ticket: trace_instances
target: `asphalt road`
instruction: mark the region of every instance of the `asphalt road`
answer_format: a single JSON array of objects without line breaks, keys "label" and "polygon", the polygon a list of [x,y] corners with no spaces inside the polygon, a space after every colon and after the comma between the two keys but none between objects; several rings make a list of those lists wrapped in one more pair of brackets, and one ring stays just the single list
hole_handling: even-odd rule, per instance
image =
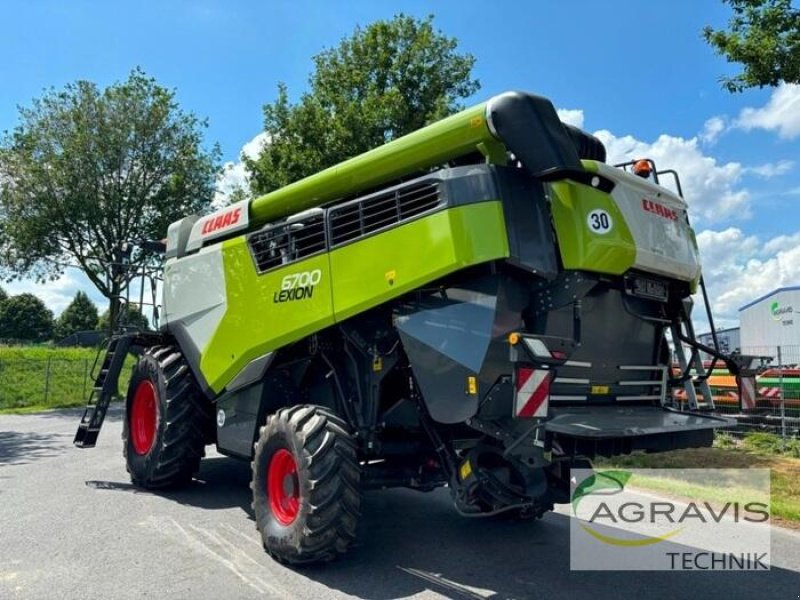
[{"label": "asphalt road", "polygon": [[759,573],[570,572],[568,552],[569,517],[552,513],[539,522],[515,523],[461,518],[452,510],[446,490],[425,494],[402,490],[366,494],[358,544],[347,557],[330,565],[294,570],[275,563],[262,551],[249,507],[249,465],[211,453],[203,462],[200,479],[184,491],[153,494],[134,489],[129,483],[121,453],[121,413],[112,408],[96,449],[79,451],[70,444],[81,412],[72,410],[25,416],[0,416],[0,599],[84,599],[169,598],[176,599],[295,598],[299,599],[356,598],[391,600],[402,598],[505,599],[541,598],[642,599],[725,598],[800,599],[800,534],[779,529],[773,530],[773,570]]}]

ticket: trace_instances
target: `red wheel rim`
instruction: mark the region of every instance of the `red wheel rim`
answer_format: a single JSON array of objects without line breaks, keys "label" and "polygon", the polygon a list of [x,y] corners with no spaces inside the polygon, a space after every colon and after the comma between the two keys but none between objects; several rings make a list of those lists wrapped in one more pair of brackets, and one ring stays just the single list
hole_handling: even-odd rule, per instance
[{"label": "red wheel rim", "polygon": [[271,458],[268,469],[267,486],[267,493],[271,510],[276,519],[283,525],[289,525],[295,520],[299,512],[300,503],[299,484],[296,462],[292,454],[287,449],[279,449]]},{"label": "red wheel rim", "polygon": [[131,439],[134,451],[139,455],[146,455],[151,449],[154,443],[156,435],[156,427],[158,411],[155,388],[150,380],[141,380],[138,385],[135,392],[131,408],[130,425]]}]

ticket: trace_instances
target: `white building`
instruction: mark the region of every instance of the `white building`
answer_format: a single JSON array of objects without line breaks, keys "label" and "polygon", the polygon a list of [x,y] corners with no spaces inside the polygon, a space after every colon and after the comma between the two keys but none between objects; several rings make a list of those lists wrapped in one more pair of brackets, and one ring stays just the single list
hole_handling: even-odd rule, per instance
[{"label": "white building", "polygon": [[800,285],[777,289],[740,308],[740,335],[742,352],[746,354],[774,354],[778,346],[782,346],[785,364],[790,361],[795,363],[794,357],[800,349]]},{"label": "white building", "polygon": [[[736,351],[740,351],[740,330],[737,326],[736,328],[720,329],[716,331],[717,342],[719,346],[720,351],[725,354],[729,354]],[[698,342],[710,347],[714,347],[713,335],[709,332],[697,335]],[[700,357],[704,360],[710,360],[711,357],[702,352]]]}]

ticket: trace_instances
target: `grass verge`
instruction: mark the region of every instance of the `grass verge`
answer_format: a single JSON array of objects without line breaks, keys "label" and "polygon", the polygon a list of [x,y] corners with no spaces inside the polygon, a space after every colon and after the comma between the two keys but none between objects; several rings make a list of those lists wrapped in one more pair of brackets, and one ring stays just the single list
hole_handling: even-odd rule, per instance
[{"label": "grass verge", "polygon": [[[23,414],[58,408],[84,406],[93,385],[91,374],[97,351],[91,348],[57,348],[45,346],[0,347],[0,414]],[[119,387],[124,393],[129,378],[130,368],[135,362],[129,357],[121,374]]]},{"label": "grass verge", "polygon": [[[772,436],[776,440],[767,440],[763,437],[771,435],[759,433],[757,441],[749,440],[747,436],[731,445],[724,433],[720,443],[723,447],[687,449],[655,454],[638,453],[596,461],[597,468],[721,468],[766,468],[771,470],[771,514],[776,523],[796,529],[800,528],[800,459],[793,457],[792,452],[779,454],[774,450],[780,443],[779,436]],[[715,500],[717,491],[702,487],[695,489],[690,486],[670,485],[668,480],[637,481],[638,487],[670,492],[678,497]]]}]

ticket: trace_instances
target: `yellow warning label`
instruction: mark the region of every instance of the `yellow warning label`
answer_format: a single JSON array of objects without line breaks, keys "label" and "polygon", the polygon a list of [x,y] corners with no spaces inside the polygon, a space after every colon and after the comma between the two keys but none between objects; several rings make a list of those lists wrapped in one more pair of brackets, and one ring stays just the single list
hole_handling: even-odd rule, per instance
[{"label": "yellow warning label", "polygon": [[467,379],[467,386],[468,394],[473,395],[477,394],[477,378],[474,376],[468,376]]},{"label": "yellow warning label", "polygon": [[595,385],[591,386],[591,393],[594,394],[608,394],[609,392],[609,386],[603,385]]},{"label": "yellow warning label", "polygon": [[382,371],[383,367],[382,362],[382,357],[378,356],[373,357],[372,367],[374,372],[378,372]]},{"label": "yellow warning label", "polygon": [[479,116],[476,116],[471,118],[469,124],[471,128],[480,127],[483,123],[483,117]]},{"label": "yellow warning label", "polygon": [[395,270],[391,270],[386,272],[385,273],[385,279],[389,285],[393,285],[395,281],[396,277],[396,272]]},{"label": "yellow warning label", "polygon": [[467,479],[472,473],[472,468],[470,463],[468,460],[463,463],[459,469],[459,473],[462,481]]}]

